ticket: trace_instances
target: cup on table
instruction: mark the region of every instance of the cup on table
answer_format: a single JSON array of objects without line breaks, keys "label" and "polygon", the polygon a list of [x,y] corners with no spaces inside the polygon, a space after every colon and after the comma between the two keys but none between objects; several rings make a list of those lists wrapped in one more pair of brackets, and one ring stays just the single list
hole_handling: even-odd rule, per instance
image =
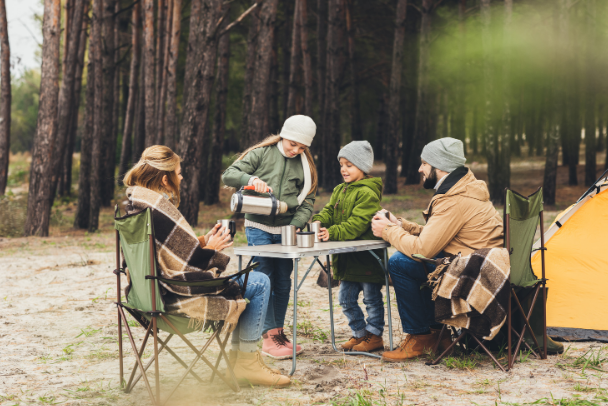
[{"label": "cup on table", "polygon": [[319,234],[321,227],[321,225],[322,224],[314,222],[316,223],[312,223],[308,224],[308,229],[309,231],[314,233],[314,243],[318,243],[322,242],[319,238],[318,234]]},{"label": "cup on table", "polygon": [[225,228],[224,234],[229,232],[231,239],[232,240],[233,240],[236,233],[236,225],[235,221],[227,219],[223,219],[221,220],[217,220],[217,224],[221,224],[221,226]]},{"label": "cup on table", "polygon": [[281,245],[286,246],[296,246],[296,227],[293,225],[289,225],[285,226],[281,226]]}]

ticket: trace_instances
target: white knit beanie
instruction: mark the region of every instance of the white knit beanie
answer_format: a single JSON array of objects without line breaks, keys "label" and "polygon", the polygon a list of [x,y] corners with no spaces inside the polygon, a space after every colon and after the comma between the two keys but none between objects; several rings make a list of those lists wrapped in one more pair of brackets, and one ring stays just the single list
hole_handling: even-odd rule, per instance
[{"label": "white knit beanie", "polygon": [[316,125],[310,117],[303,115],[294,115],[287,119],[284,124],[279,135],[283,138],[289,140],[303,144],[309,147],[311,144],[316,133]]}]

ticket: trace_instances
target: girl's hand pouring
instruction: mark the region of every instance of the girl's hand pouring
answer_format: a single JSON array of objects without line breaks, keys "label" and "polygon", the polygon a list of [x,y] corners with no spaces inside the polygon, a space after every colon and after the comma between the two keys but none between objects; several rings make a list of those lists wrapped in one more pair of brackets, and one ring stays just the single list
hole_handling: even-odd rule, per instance
[{"label": "girl's hand pouring", "polygon": [[267,185],[267,183],[258,178],[253,181],[252,186],[256,187],[255,188],[255,192],[260,193],[265,193],[272,192],[272,188]]}]

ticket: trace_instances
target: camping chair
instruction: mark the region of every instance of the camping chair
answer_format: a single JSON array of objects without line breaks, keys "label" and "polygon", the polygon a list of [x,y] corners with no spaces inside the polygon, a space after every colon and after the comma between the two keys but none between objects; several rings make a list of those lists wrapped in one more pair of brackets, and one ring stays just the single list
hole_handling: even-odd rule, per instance
[{"label": "camping chair", "polygon": [[[505,246],[510,254],[510,282],[511,286],[507,312],[507,370],[512,368],[522,343],[536,358],[547,359],[546,301],[545,279],[544,240],[542,187],[528,197],[506,188],[505,193],[504,222]],[[537,348],[541,348],[536,338],[529,321],[533,311],[541,287],[542,287],[543,335],[543,347],[540,356],[524,341],[525,330],[528,330]],[[449,347],[436,359],[426,364],[431,365],[436,365],[450,352],[452,348],[466,336],[470,336],[501,370],[507,372],[490,351],[483,345],[482,340],[466,329],[461,329],[460,333]],[[539,219],[541,236],[540,247],[533,251],[540,250],[542,257],[542,278],[538,279],[534,274],[530,263],[534,238]],[[517,312],[521,312],[524,325],[519,332],[513,325],[512,321]],[[521,303],[529,294],[534,294],[527,314],[523,308]],[[439,344],[448,327],[444,324],[432,353],[437,353]],[[513,352],[512,332],[518,339],[517,343]],[[520,300],[517,293],[524,293],[525,297]]]},{"label": "camping chair", "polygon": [[[116,245],[116,268],[114,272],[117,276],[117,297],[120,374],[120,383],[125,392],[129,393],[142,377],[153,404],[160,405],[166,403],[189,373],[200,383],[204,382],[192,369],[200,358],[213,370],[210,381],[212,382],[216,374],[235,392],[240,391],[239,386],[225,351],[229,333],[222,340],[219,336],[225,321],[207,321],[203,327],[193,328],[189,318],[166,313],[159,288],[159,282],[182,286],[220,286],[241,275],[246,274],[242,290],[244,295],[249,272],[259,264],[254,264],[234,275],[209,281],[186,282],[165,279],[159,276],[156,265],[152,209],[120,217],[118,206],[116,206],[115,213]],[[164,350],[171,355],[187,370],[162,404],[160,397],[159,353]],[[123,325],[127,333],[136,360],[127,383],[125,382],[123,368],[122,330]],[[193,361],[188,365],[167,345],[174,335],[178,335],[196,355]],[[141,347],[138,350],[124,311],[131,315],[146,331]],[[201,330],[211,329],[212,334],[199,351],[184,335]],[[125,271],[121,266],[121,250],[128,268],[131,286],[126,302],[121,301],[121,273],[125,275]],[[219,344],[220,353],[214,365],[203,354],[214,340]],[[154,357],[144,366],[142,362],[142,356],[151,335],[154,341]],[[154,361],[155,367],[155,394],[153,394],[146,372]],[[217,369],[223,356],[229,376],[223,376]],[[169,333],[164,339],[159,336],[161,330]]]}]

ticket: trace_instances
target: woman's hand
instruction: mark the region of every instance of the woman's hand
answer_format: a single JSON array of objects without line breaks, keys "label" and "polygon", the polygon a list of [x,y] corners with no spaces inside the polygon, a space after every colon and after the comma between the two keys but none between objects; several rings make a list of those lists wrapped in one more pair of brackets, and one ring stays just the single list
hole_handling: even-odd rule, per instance
[{"label": "woman's hand", "polygon": [[327,229],[323,227],[321,227],[320,230],[317,235],[321,241],[328,241],[329,239],[329,233]]},{"label": "woman's hand", "polygon": [[252,185],[255,187],[255,192],[260,193],[267,193],[268,191],[272,192],[272,188],[269,187],[266,182],[262,181],[262,180],[258,178],[254,180]]},{"label": "woman's hand", "polygon": [[209,238],[210,240],[211,236],[215,235],[221,226],[221,224],[216,224],[204,237],[204,241],[206,246],[209,242]]},{"label": "woman's hand", "polygon": [[231,246],[233,243],[231,239],[230,233],[226,229],[225,227],[221,227],[215,234],[211,235],[209,239],[205,248],[213,249],[219,252],[226,248]]}]

